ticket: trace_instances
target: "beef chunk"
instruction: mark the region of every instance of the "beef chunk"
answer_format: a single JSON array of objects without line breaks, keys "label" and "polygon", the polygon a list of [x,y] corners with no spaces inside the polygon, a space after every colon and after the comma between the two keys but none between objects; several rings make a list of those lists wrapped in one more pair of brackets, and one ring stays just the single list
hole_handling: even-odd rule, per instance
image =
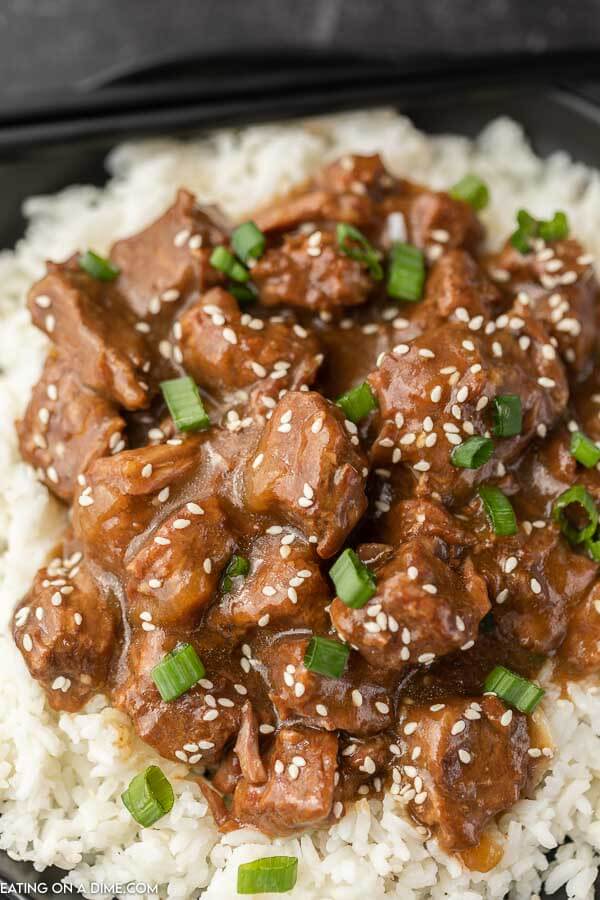
[{"label": "beef chunk", "polygon": [[266,668],[271,691],[271,698],[282,720],[299,716],[312,726],[329,730],[341,729],[355,735],[371,735],[386,728],[391,724],[393,713],[393,694],[397,680],[394,672],[378,670],[370,666],[357,654],[351,653],[345,671],[340,678],[331,678],[306,669],[303,661],[309,642],[309,637],[283,635],[257,654]]},{"label": "beef chunk", "polygon": [[482,541],[474,555],[475,565],[486,581],[490,595],[494,600],[494,619],[502,634],[508,639],[536,653],[548,654],[555,650],[565,638],[569,611],[585,594],[595,577],[598,567],[584,555],[574,553],[552,523],[543,528],[534,528],[530,534],[521,529],[516,535],[499,539],[491,534],[487,542]]},{"label": "beef chunk", "polygon": [[464,522],[449,513],[445,507],[438,503],[423,498],[416,500],[401,500],[396,502],[381,517],[378,523],[378,529],[381,539],[388,544],[395,546],[406,540],[424,535],[443,541],[447,548],[448,557],[461,558],[469,548],[475,545],[476,537],[469,531]]},{"label": "beef chunk", "polygon": [[323,226],[311,230],[303,229],[285,234],[281,246],[268,249],[252,268],[252,278],[259,291],[261,303],[267,306],[277,306],[286,304],[311,310],[326,311],[362,304],[374,287],[374,282],[365,264],[353,259],[341,252],[334,229]]},{"label": "beef chunk", "polygon": [[218,500],[202,500],[202,505],[191,501],[173,511],[150,536],[127,565],[126,589],[130,619],[144,619],[162,627],[189,626],[196,624],[202,611],[211,601],[217,589],[221,573],[234,548],[234,540],[225,515]]},{"label": "beef chunk", "polygon": [[377,593],[360,609],[352,609],[336,597],[331,608],[331,618],[336,629],[342,638],[352,644],[373,665],[398,670],[417,663],[431,664],[437,657],[471,644],[477,635],[479,622],[488,611],[489,605],[485,584],[468,558],[460,567],[451,567],[445,560],[447,553],[445,545],[439,540],[424,537],[404,543],[373,566],[377,580]]},{"label": "beef chunk", "polygon": [[322,575],[313,548],[293,530],[271,525],[267,534],[253,542],[247,554],[250,569],[246,577],[232,579],[231,591],[223,591],[219,603],[210,611],[208,621],[214,629],[233,630],[237,633],[264,626],[325,628],[325,609],[330,597],[329,587]]},{"label": "beef chunk", "polygon": [[75,259],[65,264],[48,263],[48,274],[35,284],[30,292],[28,303],[33,323],[47,334],[67,357],[83,383],[92,388],[105,397],[129,409],[137,409],[149,404],[149,391],[145,373],[150,364],[149,351],[143,336],[135,327],[135,322],[113,282],[103,282],[90,276],[80,268]]},{"label": "beef chunk", "polygon": [[239,762],[242,775],[250,784],[262,784],[268,779],[260,756],[259,743],[259,728],[257,720],[250,702],[246,702],[243,707],[242,722],[237,738],[234,750]]},{"label": "beef chunk", "polygon": [[315,538],[319,555],[325,558],[335,553],[364,512],[367,504],[364,489],[365,460],[356,446],[355,426],[345,421],[341,410],[314,392],[289,392],[280,402],[264,429],[253,458],[246,471],[246,495],[250,511],[261,513],[271,512],[298,527],[311,539]]},{"label": "beef chunk", "polygon": [[136,629],[128,646],[126,658],[119,671],[112,698],[115,705],[129,715],[140,738],[156,749],[164,757],[194,764],[209,764],[219,760],[227,743],[237,734],[242,720],[242,707],[245,699],[235,688],[234,665],[229,656],[228,649],[218,635],[204,633],[193,637],[187,632],[182,632],[182,639],[194,646],[206,669],[206,676],[183,695],[169,702],[163,702],[151,676],[151,670],[178,644],[177,633],[168,634],[146,622],[152,630]]},{"label": "beef chunk", "polygon": [[574,609],[569,618],[566,635],[559,652],[561,662],[568,673],[577,676],[584,676],[596,673],[600,670],[600,584],[595,584],[586,596]]},{"label": "beef chunk", "polygon": [[[473,486],[494,474],[499,463],[506,463],[516,458],[535,435],[550,428],[565,408],[568,390],[563,367],[555,357],[544,329],[529,317],[506,316],[493,323],[494,333],[483,334],[481,317],[468,322],[452,321],[417,338],[410,344],[400,344],[380,361],[380,367],[368,378],[379,402],[379,434],[371,451],[377,463],[402,462],[414,473],[416,494],[455,503],[466,496]],[[493,458],[477,470],[456,468],[451,461],[451,450],[472,435],[488,433],[493,424],[492,399],[501,394],[519,394],[523,411],[523,427],[520,435],[497,441]]]},{"label": "beef chunk", "polygon": [[482,269],[468,253],[461,249],[454,249],[447,252],[434,264],[427,279],[424,301],[420,306],[418,319],[424,323],[431,322],[432,305],[438,315],[445,319],[458,316],[464,317],[463,309],[471,319],[481,314],[487,319],[491,318],[494,312],[499,306],[501,299],[500,293],[493,283],[486,277]]},{"label": "beef chunk", "polygon": [[[357,795],[366,795],[370,793],[370,786],[371,782],[376,792],[380,792],[383,785],[383,778],[389,769],[390,763],[394,758],[389,745],[394,746],[394,739],[388,734],[379,734],[369,738],[357,740],[353,737],[342,747],[340,755],[341,764],[340,769],[340,777],[336,791],[336,797],[343,801],[352,799]],[[333,806],[336,817],[341,816],[341,810],[337,803]]]},{"label": "beef chunk", "polygon": [[122,450],[126,443],[122,433],[126,425],[114,405],[82,384],[65,357],[51,353],[47,359],[41,378],[33,388],[29,404],[22,420],[16,422],[20,450],[24,459],[38,470],[41,478],[48,488],[62,500],[71,501],[77,485],[77,475],[85,472],[94,459]]},{"label": "beef chunk", "polygon": [[[471,205],[461,200],[455,200],[445,193],[423,189],[415,197],[410,207],[408,223],[412,243],[421,248],[427,250],[433,247],[448,250],[458,247],[464,247],[469,250],[475,249],[483,235],[482,227]],[[438,256],[439,251],[432,255]]]},{"label": "beef chunk", "polygon": [[515,311],[520,315],[525,310],[531,311],[537,319],[545,324],[561,357],[573,374],[578,378],[586,374],[593,363],[597,334],[597,322],[598,286],[591,263],[591,257],[584,253],[580,244],[574,240],[560,240],[524,256],[508,243],[500,255],[490,260],[490,268],[502,275],[501,285],[508,296],[517,296]]},{"label": "beef chunk", "polygon": [[179,190],[174,204],[156,221],[147,228],[129,238],[119,241],[112,248],[111,259],[121,269],[117,285],[138,318],[170,317],[175,309],[191,294],[204,291],[216,284],[222,283],[223,276],[209,265],[209,260],[213,247],[226,241],[229,228],[216,208],[198,208],[193,195],[185,190]]},{"label": "beef chunk", "polygon": [[171,489],[185,476],[190,474],[197,461],[201,438],[189,438],[176,445],[165,444],[125,451],[116,456],[96,460],[86,474],[86,484],[81,488],[74,506],[74,525],[76,533],[85,546],[86,553],[111,571],[120,572],[124,564],[124,556],[131,542],[142,534],[151,524],[159,509],[169,498]]},{"label": "beef chunk", "polygon": [[517,711],[507,710],[499,699],[487,696],[476,698],[457,698],[430,708],[416,705],[407,706],[399,722],[399,733],[404,751],[402,773],[407,783],[402,793],[409,802],[409,810],[418,821],[435,829],[441,845],[448,851],[460,851],[477,844],[488,821],[518,800],[527,780],[529,739],[526,717]]},{"label": "beef chunk", "polygon": [[241,313],[234,297],[219,287],[206,294],[185,312],[181,320],[181,346],[184,368],[198,383],[220,399],[235,402],[236,396],[249,397],[262,413],[272,407],[281,390],[294,390],[312,383],[321,360],[318,343],[314,335],[293,322],[275,321],[254,318],[247,313]]},{"label": "beef chunk", "polygon": [[58,549],[59,555],[39,570],[29,592],[16,609],[13,620],[14,637],[32,676],[40,682],[46,691],[50,705],[57,710],[77,711],[93,694],[104,690],[117,637],[119,617],[118,605],[100,593],[79,550],[75,549],[72,542],[68,542],[65,557],[62,545]]},{"label": "beef chunk", "polygon": [[257,827],[264,833],[280,836],[315,827],[326,822],[331,814],[334,792],[334,784],[337,767],[338,737],[327,732],[296,728],[282,728],[278,733],[266,760],[267,780],[264,784],[251,784],[245,779],[239,780],[233,796],[232,817],[240,826],[247,825]]}]

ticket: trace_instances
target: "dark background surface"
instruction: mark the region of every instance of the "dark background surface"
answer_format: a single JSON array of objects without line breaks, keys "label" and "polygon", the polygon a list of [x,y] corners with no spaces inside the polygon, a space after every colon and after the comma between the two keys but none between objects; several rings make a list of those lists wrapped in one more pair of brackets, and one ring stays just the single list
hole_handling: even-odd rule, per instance
[{"label": "dark background surface", "polygon": [[325,55],[331,50],[384,55],[397,63],[425,56],[439,58],[524,51],[539,54],[549,50],[600,47],[600,2],[596,0],[417,0],[207,0],[2,0],[0,7],[0,105],[6,98],[17,99],[27,93],[72,89],[75,85],[92,85],[110,75],[167,57],[200,56],[204,59],[227,52],[260,51],[283,54],[306,47]]}]

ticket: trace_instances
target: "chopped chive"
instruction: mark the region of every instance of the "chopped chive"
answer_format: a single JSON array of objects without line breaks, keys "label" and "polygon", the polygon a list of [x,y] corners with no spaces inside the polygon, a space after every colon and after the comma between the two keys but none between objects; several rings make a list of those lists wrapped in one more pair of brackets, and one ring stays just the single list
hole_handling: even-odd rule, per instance
[{"label": "chopped chive", "polygon": [[230,282],[227,287],[228,292],[234,296],[240,303],[245,303],[254,302],[257,298],[257,292],[253,285],[249,283],[244,284],[240,283]]},{"label": "chopped chive", "polygon": [[522,209],[517,212],[517,219],[518,227],[511,236],[510,240],[512,244],[520,253],[524,254],[530,251],[530,242],[537,235],[538,221],[525,210]]},{"label": "chopped chive", "polygon": [[304,657],[304,664],[307,669],[329,677],[338,678],[343,674],[351,650],[347,645],[336,640],[318,636],[314,636],[310,641]]},{"label": "chopped chive", "polygon": [[170,702],[185,693],[205,675],[205,668],[194,647],[187,643],[179,645],[176,649],[166,654],[162,661],[153,668],[151,674],[154,682],[164,702]]},{"label": "chopped chive", "polygon": [[366,603],[376,592],[376,580],[374,574],[360,560],[357,555],[352,549],[347,548],[338,558],[328,572],[335,586],[338,597],[348,606],[355,609],[363,607]]},{"label": "chopped chive", "polygon": [[522,409],[520,397],[514,394],[508,395],[500,395],[494,398],[494,412],[493,410],[494,421],[493,432],[496,437],[510,437],[521,434],[522,428]]},{"label": "chopped chive", "polygon": [[600,450],[594,442],[582,432],[576,431],[571,434],[570,450],[571,454],[576,460],[587,468],[593,468],[600,460]]},{"label": "chopped chive", "polygon": [[540,221],[538,234],[545,242],[550,242],[567,238],[569,234],[569,223],[566,214],[562,211],[556,211],[552,219],[544,221]]},{"label": "chopped chive", "polygon": [[454,466],[462,468],[473,469],[477,469],[487,463],[493,454],[494,447],[492,439],[481,436],[473,436],[461,444],[454,447],[451,453],[451,460]]},{"label": "chopped chive", "polygon": [[245,263],[250,259],[257,259],[263,254],[266,244],[266,237],[260,230],[253,221],[247,221],[234,229],[231,238],[231,242],[236,255],[240,259]]},{"label": "chopped chive", "polygon": [[517,525],[514,510],[509,500],[506,496],[498,487],[490,485],[479,486],[478,492],[484,506],[485,511],[489,519],[495,533],[500,536],[508,536],[517,533]]},{"label": "chopped chive", "polygon": [[227,566],[221,583],[221,587],[224,593],[229,593],[233,587],[233,578],[247,575],[250,569],[250,564],[248,558],[238,555],[233,555]]},{"label": "chopped chive", "polygon": [[374,279],[379,280],[383,279],[383,270],[379,258],[380,254],[357,228],[347,223],[337,223],[336,230],[337,241],[340,251],[351,258],[366,265]]},{"label": "chopped chive", "polygon": [[467,174],[462,178],[449,190],[449,194],[452,198],[462,200],[468,203],[477,211],[484,209],[488,205],[489,199],[489,191],[486,184],[479,176],[472,174]]},{"label": "chopped chive", "polygon": [[125,806],[137,823],[144,827],[149,827],[170,811],[174,804],[174,794],[171,784],[158,766],[150,766],[143,772],[135,776],[130,783],[127,789],[121,796],[122,801]]},{"label": "chopped chive", "polygon": [[161,382],[160,387],[169,411],[178,430],[183,431],[194,431],[207,429],[210,425],[210,420],[205,410],[196,384],[188,375],[182,377]]},{"label": "chopped chive", "polygon": [[595,534],[595,539],[589,539],[584,542],[585,548],[589,556],[592,560],[596,562],[600,562],[600,538],[599,540]]},{"label": "chopped chive", "polygon": [[296,885],[298,862],[297,857],[287,856],[273,856],[259,859],[251,862],[239,865],[237,877],[237,894],[276,893],[283,893],[291,890]]},{"label": "chopped chive", "polygon": [[236,282],[245,282],[249,280],[250,274],[247,269],[243,266],[225,246],[220,245],[215,247],[210,257],[210,264],[216,269],[223,272]]},{"label": "chopped chive", "polygon": [[532,713],[539,703],[544,695],[545,691],[535,683],[516,674],[502,666],[496,666],[485,680],[484,691],[494,693],[508,704],[527,714]]},{"label": "chopped chive", "polygon": [[[561,494],[554,503],[553,510],[553,518],[558,524],[562,532],[573,545],[584,543],[594,537],[597,528],[599,515],[594,499],[582,485],[574,485]],[[579,507],[584,513],[587,518],[587,524],[580,526],[574,525],[567,515],[568,507]]]},{"label": "chopped chive", "polygon": [[78,261],[80,268],[92,277],[101,281],[111,281],[117,278],[121,270],[109,260],[97,254],[93,250],[89,250],[80,256]]},{"label": "chopped chive", "polygon": [[426,273],[423,253],[417,248],[410,244],[394,242],[390,250],[390,261],[387,284],[387,293],[394,298],[409,302],[418,302],[422,296]]},{"label": "chopped chive", "polygon": [[347,418],[354,423],[357,423],[364,418],[371,412],[377,408],[377,401],[368,383],[364,381],[362,384],[348,391],[339,397],[336,404],[340,406]]}]

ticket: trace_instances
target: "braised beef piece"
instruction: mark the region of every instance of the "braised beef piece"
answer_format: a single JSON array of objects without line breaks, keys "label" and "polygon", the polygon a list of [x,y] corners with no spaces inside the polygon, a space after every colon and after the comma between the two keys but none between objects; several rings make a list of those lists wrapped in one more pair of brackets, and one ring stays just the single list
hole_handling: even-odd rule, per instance
[{"label": "braised beef piece", "polygon": [[45,688],[50,705],[55,709],[76,711],[93,695],[107,688],[111,660],[115,654],[120,630],[120,613],[117,601],[98,587],[77,544],[68,540],[57,548],[56,554],[37,574],[29,592],[16,608],[13,619],[13,635],[30,672]]},{"label": "braised beef piece", "polygon": [[[569,486],[582,485],[600,505],[600,470],[583,466],[571,453],[571,434],[578,429],[600,443],[600,377],[594,369],[598,291],[588,257],[573,239],[481,256],[481,223],[468,203],[390,174],[378,156],[346,156],[325,166],[311,181],[254,215],[265,236],[265,252],[247,263],[251,293],[242,301],[229,277],[209,263],[214,247],[236,248],[232,227],[215,208],[201,208],[186,190],[154,224],[114,245],[109,257],[120,273],[109,283],[92,278],[74,259],[50,266],[29,294],[32,319],[55,344],[18,428],[21,453],[55,494],[71,504],[73,533],[38,575],[14,614],[14,638],[33,677],[45,688],[52,708],[74,711],[100,691],[131,718],[135,732],[161,755],[189,766],[222,830],[250,826],[277,837],[336,822],[355,798],[390,794],[451,853],[475,847],[492,819],[532,789],[536,757],[551,758],[551,741],[535,715],[527,717],[485,691],[486,677],[498,664],[532,680],[547,662],[569,679],[600,672],[600,579],[588,547],[570,544],[552,518],[555,501]],[[211,424],[197,435],[179,433],[158,388],[162,380],[186,374],[196,381]],[[401,302],[387,296],[388,250],[398,240],[421,248],[427,273],[420,302]],[[163,701],[152,675],[154,667],[185,642],[196,649],[205,675],[174,701]],[[376,578],[375,594],[356,609],[328,575],[335,554],[353,546]],[[477,492],[482,484],[500,487],[515,511],[516,534],[498,536]],[[495,434],[494,401],[502,394],[519,395],[524,419],[518,435]],[[354,258],[337,238],[340,222],[357,227],[378,254],[384,278],[374,278],[372,258]],[[474,435],[493,439],[493,457],[478,468],[460,468],[451,454]],[[367,380],[377,406],[353,423],[336,400]],[[324,640],[345,644],[343,670],[336,678],[323,662]]]},{"label": "braised beef piece", "polygon": [[254,456],[247,466],[245,480],[247,505],[250,512],[274,515],[301,529],[316,546],[319,556],[326,558],[334,554],[365,511],[367,503],[364,488],[366,461],[360,449],[356,426],[345,418],[342,411],[315,392],[290,392],[283,397],[263,431]]},{"label": "braised beef piece", "polygon": [[321,361],[320,348],[315,336],[294,321],[259,319],[241,311],[234,297],[221,288],[213,288],[186,311],[180,321],[181,331],[180,345],[185,369],[200,386],[210,391],[212,396],[226,403],[246,406],[249,400],[251,409],[263,414],[274,407],[281,391],[294,390],[312,384]]},{"label": "braised beef piece", "polygon": [[96,458],[120,452],[127,445],[124,434],[125,422],[120,416],[115,405],[82,384],[66,356],[52,353],[48,356],[41,378],[33,388],[29,404],[22,418],[16,424],[21,454],[38,472],[41,479],[54,494],[64,501],[71,502],[77,487],[77,477],[83,475]]},{"label": "braised beef piece", "polygon": [[377,591],[361,609],[351,609],[339,597],[334,600],[331,609],[332,622],[340,636],[358,649],[373,665],[398,670],[417,664],[431,664],[437,657],[472,643],[477,636],[479,623],[490,607],[485,583],[469,558],[459,566],[449,564],[447,546],[439,539],[422,537],[402,544],[371,567],[377,579]]},{"label": "braised beef piece", "polygon": [[530,742],[526,716],[508,708],[496,697],[479,696],[471,698],[461,698],[429,707],[410,705],[403,710],[398,722],[398,738],[403,753],[397,762],[402,776],[402,795],[412,815],[424,825],[435,827],[438,838],[446,850],[459,851],[477,844],[485,827],[495,815],[515,803],[527,781]]},{"label": "braised beef piece", "polygon": [[77,257],[65,264],[48,263],[48,274],[30,290],[28,303],[33,323],[47,334],[68,359],[83,383],[108,399],[128,409],[138,409],[149,405],[150,391],[147,381],[150,364],[150,353],[145,337],[135,326],[135,319],[126,307],[123,299],[113,282],[105,282],[92,277],[80,268]]}]

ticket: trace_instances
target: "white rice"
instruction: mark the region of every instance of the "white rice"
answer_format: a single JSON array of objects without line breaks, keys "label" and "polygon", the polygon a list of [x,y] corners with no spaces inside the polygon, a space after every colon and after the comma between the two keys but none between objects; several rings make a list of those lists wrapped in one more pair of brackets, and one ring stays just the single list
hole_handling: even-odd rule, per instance
[{"label": "white rice", "polygon": [[[600,174],[557,153],[544,161],[535,156],[517,124],[505,119],[492,122],[475,141],[453,136],[427,138],[394,111],[375,111],[297,123],[224,131],[190,141],[152,140],[117,147],[108,161],[111,177],[106,188],[72,187],[55,196],[33,198],[25,204],[30,228],[15,249],[0,256],[0,364],[5,373],[0,382],[0,541],[4,542],[0,568],[0,845],[15,859],[31,860],[38,870],[52,864],[71,870],[68,878],[77,885],[136,881],[159,885],[162,897],[234,898],[238,863],[274,852],[299,856],[299,878],[289,900],[376,900],[380,898],[502,898],[508,890],[514,898],[532,898],[544,882],[549,892],[565,884],[569,898],[592,898],[600,848],[600,698],[595,685],[570,685],[567,700],[551,687],[543,705],[559,750],[534,800],[521,801],[499,821],[497,838],[505,844],[502,862],[488,875],[468,871],[417,834],[398,801],[389,795],[384,802],[362,800],[329,831],[273,842],[256,832],[240,831],[220,837],[196,785],[185,780],[187,767],[161,760],[135,737],[126,717],[96,698],[80,715],[56,714],[48,709],[42,691],[29,676],[7,632],[11,611],[63,527],[64,514],[19,457],[13,426],[42,367],[47,340],[31,326],[23,304],[26,288],[42,272],[45,258],[63,259],[77,249],[91,246],[102,252],[117,238],[135,232],[171,203],[177,186],[190,187],[202,202],[217,202],[236,218],[343,152],[381,152],[390,169],[438,187],[449,186],[468,170],[477,172],[490,184],[492,201],[484,216],[494,246],[510,231],[516,209],[522,206],[545,218],[558,207],[567,210],[575,233],[600,258]],[[152,762],[159,762],[174,785],[178,799],[171,813],[150,830],[139,830],[121,804],[120,795],[134,774]],[[544,852],[561,845],[568,834],[571,839],[549,865]]]}]

